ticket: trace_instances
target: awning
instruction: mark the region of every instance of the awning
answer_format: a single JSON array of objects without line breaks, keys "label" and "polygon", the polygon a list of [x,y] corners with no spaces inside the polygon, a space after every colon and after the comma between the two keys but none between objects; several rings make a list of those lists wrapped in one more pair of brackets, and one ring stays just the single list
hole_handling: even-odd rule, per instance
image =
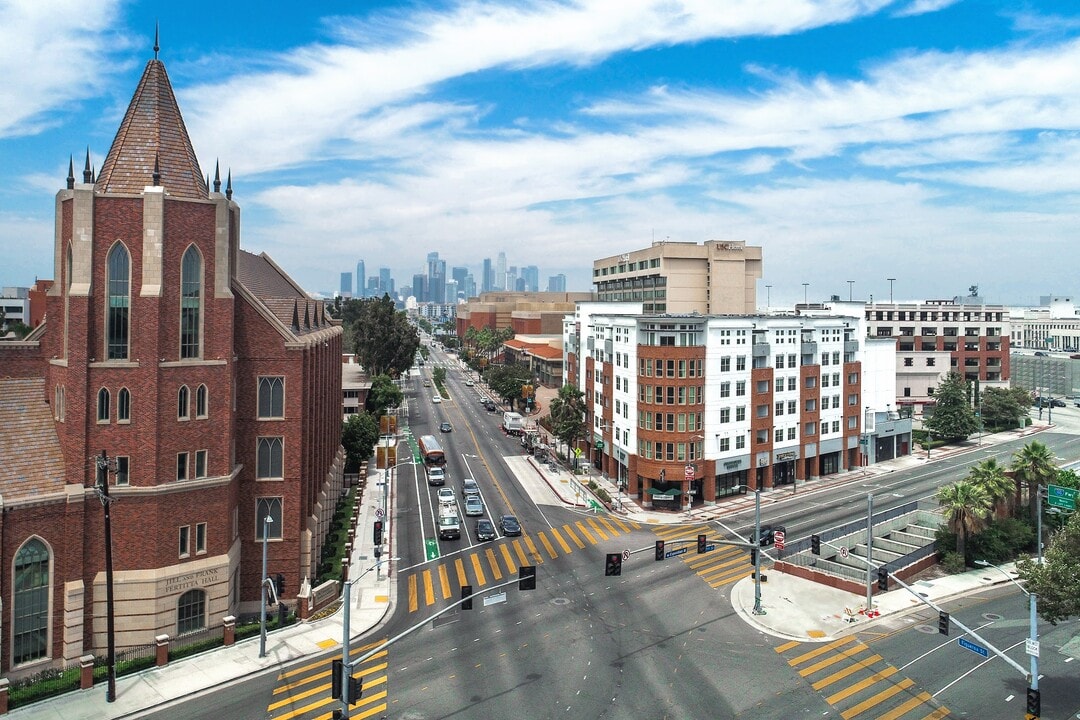
[{"label": "awning", "polygon": [[646,493],[654,496],[659,496],[674,497],[682,494],[681,490],[676,488],[672,488],[665,490],[661,490],[654,487],[646,488]]}]

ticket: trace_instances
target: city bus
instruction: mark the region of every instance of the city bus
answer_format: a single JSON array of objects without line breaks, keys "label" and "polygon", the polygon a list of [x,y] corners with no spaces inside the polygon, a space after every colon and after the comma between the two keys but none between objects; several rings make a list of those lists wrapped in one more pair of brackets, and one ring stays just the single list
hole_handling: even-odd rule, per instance
[{"label": "city bus", "polygon": [[424,435],[419,438],[419,447],[424,463],[429,466],[434,465],[443,466],[446,462],[445,454],[441,445],[436,437],[432,435]]}]

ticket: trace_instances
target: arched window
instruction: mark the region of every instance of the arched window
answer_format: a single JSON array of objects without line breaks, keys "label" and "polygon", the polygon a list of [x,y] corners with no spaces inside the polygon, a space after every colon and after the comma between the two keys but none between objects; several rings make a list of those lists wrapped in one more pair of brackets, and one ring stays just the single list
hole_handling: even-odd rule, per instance
[{"label": "arched window", "polygon": [[283,477],[283,437],[258,437],[257,442],[257,479],[275,479]]},{"label": "arched window", "polygon": [[180,596],[177,608],[177,633],[182,634],[205,628],[205,600],[206,594],[204,590],[192,589]]},{"label": "arched window", "polygon": [[201,357],[201,339],[200,326],[201,322],[202,266],[201,256],[195,246],[190,246],[183,256],[181,266],[181,304],[180,327],[180,358],[185,359]]},{"label": "arched window", "polygon": [[101,388],[98,393],[97,406],[97,422],[108,423],[110,418],[110,394],[108,388]]},{"label": "arched window", "polygon": [[41,540],[34,538],[26,542],[16,554],[14,560],[12,629],[12,661],[15,665],[48,657],[49,641],[50,551]]},{"label": "arched window", "polygon": [[106,358],[110,360],[127,359],[129,355],[129,318],[130,296],[130,257],[125,247],[119,242],[113,246],[107,257]]},{"label": "arched window", "polygon": [[182,385],[178,392],[178,396],[177,415],[178,419],[185,420],[190,418],[190,405],[189,390],[186,385]]},{"label": "arched window", "polygon": [[118,399],[117,418],[118,422],[130,422],[130,410],[131,400],[130,393],[127,388],[122,388],[118,394]]},{"label": "arched window", "polygon": [[197,389],[196,398],[196,417],[201,418],[206,418],[208,415],[208,390],[206,384],[200,384]]}]

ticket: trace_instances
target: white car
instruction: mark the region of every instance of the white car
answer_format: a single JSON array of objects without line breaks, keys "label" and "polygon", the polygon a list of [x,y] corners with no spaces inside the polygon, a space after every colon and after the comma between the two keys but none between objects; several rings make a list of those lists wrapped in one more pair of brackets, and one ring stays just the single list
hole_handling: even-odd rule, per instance
[{"label": "white car", "polygon": [[465,385],[468,387],[472,387],[474,386],[474,382],[470,379],[468,379],[467,381],[466,379]]},{"label": "white car", "polygon": [[451,503],[456,502],[456,497],[453,489],[448,487],[440,487],[437,493],[437,498],[440,503],[450,502]]},{"label": "white car", "polygon": [[432,403],[436,404],[440,404],[442,401],[441,396],[437,395],[436,395],[432,397]]}]

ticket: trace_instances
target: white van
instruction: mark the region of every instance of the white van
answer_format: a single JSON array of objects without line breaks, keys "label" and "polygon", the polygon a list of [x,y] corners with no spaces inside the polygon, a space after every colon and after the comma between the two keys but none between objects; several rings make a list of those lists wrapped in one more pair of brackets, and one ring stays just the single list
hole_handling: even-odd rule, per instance
[{"label": "white van", "polygon": [[435,466],[427,468],[427,473],[428,481],[430,486],[441,486],[445,484],[445,472],[443,468],[439,466]]},{"label": "white van", "polygon": [[457,504],[452,502],[448,502],[440,504],[438,516],[439,539],[460,539],[460,519]]}]

